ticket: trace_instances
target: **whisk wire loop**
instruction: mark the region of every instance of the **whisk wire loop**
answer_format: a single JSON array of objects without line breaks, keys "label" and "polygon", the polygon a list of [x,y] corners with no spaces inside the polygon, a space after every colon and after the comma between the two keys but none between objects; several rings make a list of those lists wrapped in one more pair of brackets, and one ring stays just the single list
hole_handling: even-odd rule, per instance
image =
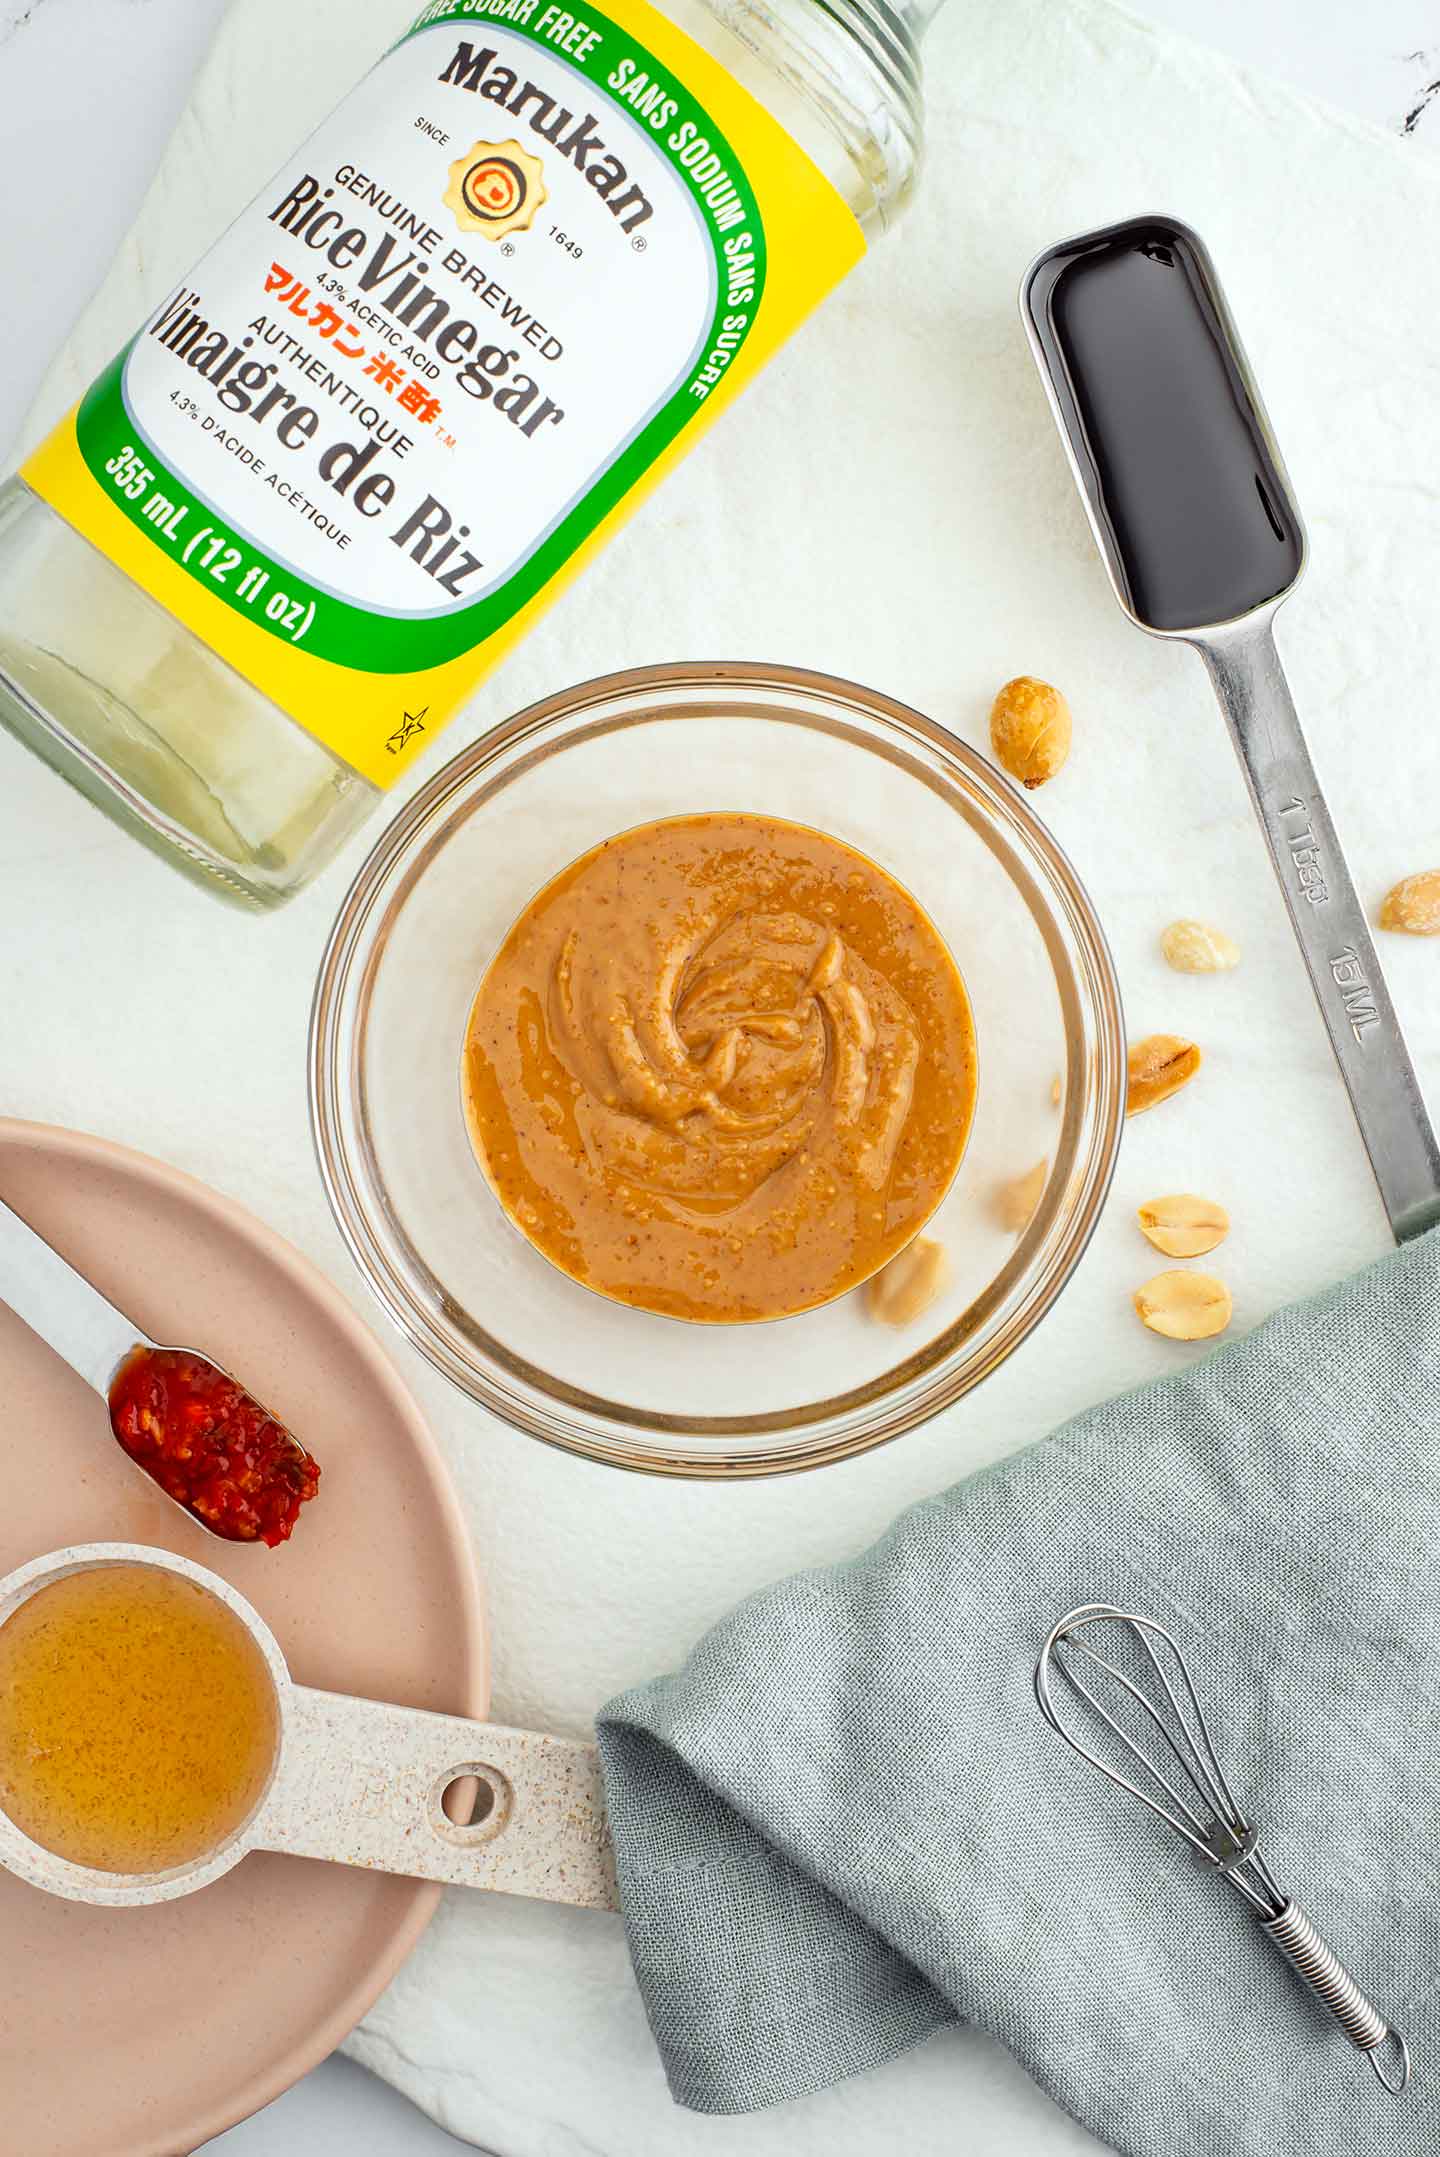
[{"label": "whisk wire loop", "polygon": [[[1104,1762],[1068,1729],[1059,1715],[1048,1687],[1039,1693],[1041,1707],[1051,1725],[1077,1753],[1094,1764],[1180,1833],[1203,1856],[1211,1855],[1205,1825],[1166,1780],[1162,1772],[1140,1741],[1126,1733],[1081,1679],[1068,1657],[1057,1655],[1052,1660],[1072,1690],[1129,1754],[1140,1763],[1183,1815],[1183,1820]],[[1159,1726],[1155,1712],[1126,1677],[1105,1660],[1082,1649],[1092,1663],[1114,1677]]]},{"label": "whisk wire loop", "polygon": [[[1246,1823],[1216,1754],[1207,1721],[1187,1667],[1172,1636],[1147,1622],[1138,1627],[1141,1645],[1190,1748],[1190,1757],[1172,1741],[1170,1747],[1199,1793],[1206,1799],[1217,1821],[1232,1821],[1243,1828]],[[1156,1653],[1150,1637],[1152,1630],[1167,1643],[1175,1662],[1195,1724],[1194,1732]],[[1193,1771],[1192,1762],[1200,1771],[1200,1781]]]},{"label": "whisk wire loop", "polygon": [[[1036,1671],[1036,1691],[1041,1711],[1054,1729],[1078,1753],[1168,1824],[1208,1863],[1225,1867],[1241,1894],[1261,1916],[1273,1916],[1281,1905],[1278,1893],[1268,1902],[1264,1879],[1259,1892],[1239,1870],[1236,1855],[1249,1836],[1249,1823],[1242,1817],[1217,1759],[1207,1724],[1187,1668],[1171,1636],[1155,1622],[1097,1604],[1072,1612],[1050,1635]],[[1078,1656],[1113,1679],[1153,1726],[1204,1808],[1205,1816],[1198,1815],[1136,1735],[1124,1729],[1081,1678],[1073,1659]],[[1114,1738],[1128,1759],[1142,1768],[1167,1802],[1163,1802],[1089,1748],[1061,1718],[1050,1683],[1052,1668],[1058,1670],[1074,1693]],[[1130,1628],[1157,1679],[1180,1732],[1179,1739],[1161,1712],[1122,1669],[1076,1636],[1080,1627],[1108,1623]],[[1148,1637],[1153,1632],[1171,1649],[1198,1732],[1198,1739]]]},{"label": "whisk wire loop", "polygon": [[[1170,1789],[1156,1765],[1135,1739],[1127,1735],[1082,1684],[1071,1666],[1071,1655],[1078,1654],[1114,1679],[1152,1723],[1199,1798],[1214,1815],[1223,1811],[1223,1801],[1212,1784],[1198,1772],[1153,1704],[1117,1666],[1079,1641],[1056,1643],[1055,1659],[1071,1686],[1101,1718],[1124,1746],[1136,1754],[1161,1786]],[[1147,1640],[1140,1641],[1150,1658],[1162,1685],[1184,1729],[1183,1719],[1172,1691]],[[1169,1791],[1175,1803],[1180,1804],[1203,1838],[1203,1826],[1176,1792]],[[1067,1651],[1063,1657],[1058,1653],[1062,1644]]]},{"label": "whisk wire loop", "polygon": [[[1044,1718],[1075,1752],[1166,1824],[1235,1887],[1311,1994],[1327,2009],[1352,2045],[1366,2054],[1381,2085],[1398,2096],[1412,2076],[1408,2046],[1356,1984],[1303,1912],[1278,1884],[1259,1848],[1259,1829],[1243,1813],[1219,1759],[1188,1665],[1172,1635],[1154,1620],[1098,1603],[1073,1610],[1051,1630],[1035,1670],[1035,1695]],[[1102,1758],[1061,1716],[1052,1679],[1056,1674],[1116,1743],[1119,1760]],[[1114,1626],[1143,1664],[1140,1682],[1079,1635],[1082,1630]],[[1139,1731],[1122,1723],[1093,1690],[1094,1674],[1101,1674],[1120,1690],[1119,1711],[1136,1723],[1125,1702],[1140,1713]],[[1180,1774],[1175,1777],[1141,1738],[1154,1730]],[[1145,1689],[1146,1673],[1159,1691],[1155,1698]],[[1156,1642],[1163,1644],[1174,1672],[1162,1660]],[[1133,1778],[1137,1772],[1150,1779],[1149,1790]]]}]

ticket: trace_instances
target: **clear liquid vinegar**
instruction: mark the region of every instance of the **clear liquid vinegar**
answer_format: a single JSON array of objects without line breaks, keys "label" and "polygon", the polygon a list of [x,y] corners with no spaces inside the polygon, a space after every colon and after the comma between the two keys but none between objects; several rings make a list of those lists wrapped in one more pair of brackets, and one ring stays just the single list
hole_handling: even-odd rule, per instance
[{"label": "clear liquid vinegar", "polygon": [[[381,798],[379,790],[302,728],[137,586],[15,476],[0,488],[0,720],[108,815],[211,889],[254,907],[281,905],[331,859]],[[881,0],[665,0],[665,12],[763,104],[824,173],[871,239],[892,222],[913,190],[922,146],[918,43],[935,0],[893,8]]]}]

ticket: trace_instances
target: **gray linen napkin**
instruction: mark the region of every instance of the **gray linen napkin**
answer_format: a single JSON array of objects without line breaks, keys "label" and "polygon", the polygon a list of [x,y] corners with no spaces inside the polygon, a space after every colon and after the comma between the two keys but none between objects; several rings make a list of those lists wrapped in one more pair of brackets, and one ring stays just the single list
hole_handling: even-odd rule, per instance
[{"label": "gray linen napkin", "polygon": [[[1433,2157],[1440,2145],[1440,1231],[1184,1371],[1085,1413],[1045,1441],[913,1509],[855,1562],[795,1577],[749,1600],[699,1644],[683,1670],[612,1700],[598,1725],[629,1943],[675,2097],[701,2112],[752,2110],[863,2071],[958,2018],[997,2035],[1068,2112],[1129,2157]],[[1073,1756],[1039,1719],[1031,1687],[1034,1660],[1054,1619],[1092,1599],[1141,1610],[1172,1627],[1194,1665],[1239,1797],[1250,1799],[1272,1867],[1413,2047],[1417,2082],[1393,2100],[1300,1987],[1230,1889],[1197,1867],[1180,1842]]]}]

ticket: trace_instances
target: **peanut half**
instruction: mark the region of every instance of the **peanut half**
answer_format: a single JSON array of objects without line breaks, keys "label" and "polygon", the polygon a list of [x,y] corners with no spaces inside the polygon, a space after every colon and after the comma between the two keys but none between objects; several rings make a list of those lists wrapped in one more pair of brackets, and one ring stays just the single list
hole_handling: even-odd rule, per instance
[{"label": "peanut half", "polygon": [[865,1307],[872,1318],[897,1328],[909,1325],[942,1293],[950,1278],[950,1265],[946,1248],[935,1239],[919,1236],[900,1252],[864,1285]]},{"label": "peanut half", "polygon": [[1163,956],[1173,970],[1186,973],[1203,973],[1229,970],[1238,965],[1241,956],[1239,946],[1224,932],[1202,921],[1191,919],[1179,919],[1169,924],[1162,933],[1160,941]]},{"label": "peanut half", "polygon": [[1049,1164],[1047,1156],[1022,1175],[1000,1184],[994,1193],[994,1211],[1001,1226],[1014,1233],[1019,1234],[1029,1225],[1045,1187]]},{"label": "peanut half", "polygon": [[1067,761],[1071,743],[1072,723],[1067,701],[1053,686],[1034,677],[1020,676],[1006,683],[995,697],[990,716],[990,732],[993,751],[1003,768],[1030,790],[1053,778]]},{"label": "peanut half", "polygon": [[1378,918],[1381,929],[1416,935],[1427,936],[1440,934],[1440,869],[1408,876],[1395,885],[1383,901]]},{"label": "peanut half", "polygon": [[1195,1074],[1202,1060],[1198,1046],[1177,1036],[1156,1033],[1130,1046],[1128,1053],[1127,1115],[1135,1115],[1151,1108],[1180,1090]]},{"label": "peanut half", "polygon": [[1148,1241],[1167,1256],[1187,1258],[1203,1255],[1216,1247],[1229,1232],[1230,1222],[1226,1210],[1214,1202],[1189,1193],[1165,1195],[1142,1204],[1137,1210],[1139,1224]]},{"label": "peanut half", "polygon": [[1211,1338],[1221,1333],[1229,1323],[1233,1307],[1229,1290],[1218,1278],[1186,1269],[1175,1269],[1159,1273],[1133,1294],[1134,1306],[1143,1323],[1151,1330],[1173,1340],[1190,1341]]}]

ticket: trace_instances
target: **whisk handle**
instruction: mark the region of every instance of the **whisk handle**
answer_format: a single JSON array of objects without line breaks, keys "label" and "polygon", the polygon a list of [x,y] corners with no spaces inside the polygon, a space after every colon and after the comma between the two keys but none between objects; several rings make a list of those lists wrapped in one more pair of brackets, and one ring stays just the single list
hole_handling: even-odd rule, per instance
[{"label": "whisk handle", "polygon": [[[1351,2044],[1369,2057],[1377,2077],[1394,2095],[1403,2092],[1410,2081],[1411,2065],[1407,2044],[1363,1993],[1298,1905],[1288,1899],[1276,1917],[1259,1922],[1310,1992],[1327,2008]],[[1382,2064],[1382,2050],[1392,2043],[1396,2057],[1396,2072],[1393,2080]]]}]

